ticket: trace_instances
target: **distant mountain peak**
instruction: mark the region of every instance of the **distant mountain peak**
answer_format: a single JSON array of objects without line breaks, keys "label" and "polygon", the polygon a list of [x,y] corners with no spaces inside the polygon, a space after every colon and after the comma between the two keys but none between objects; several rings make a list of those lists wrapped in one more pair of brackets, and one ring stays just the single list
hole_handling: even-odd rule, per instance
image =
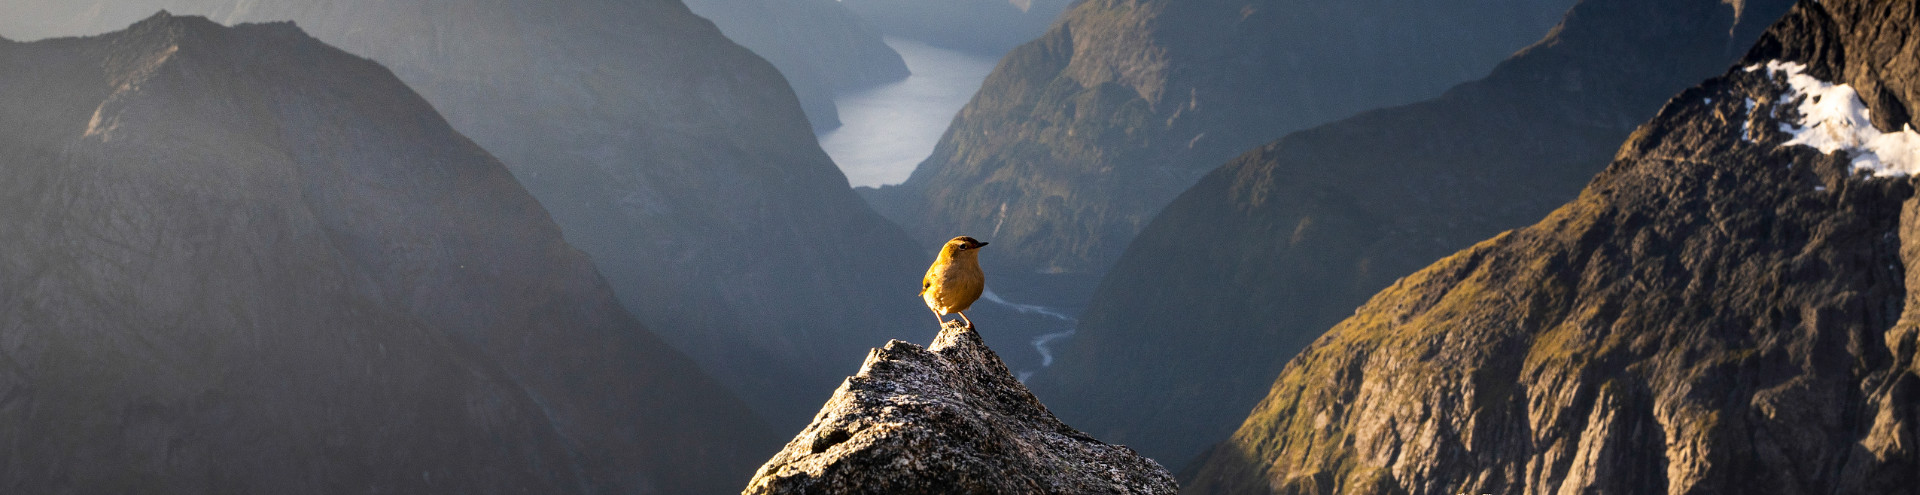
[{"label": "distant mountain peak", "polygon": [[[1203,175],[1233,156],[1288,132],[1372,108],[1423,99],[1476,75],[1546,31],[1571,0],[1326,1],[1292,2],[1260,1],[1198,2],[1148,0],[1119,2],[1074,2],[1041,36],[1008,53],[923,162],[902,184],[863,191],[880,210],[929,245],[943,242],[946,228],[992,233],[1009,248],[990,263],[1009,271],[1093,278],[1105,273],[1155,214]],[[850,3],[885,4],[888,0],[846,0]]]},{"label": "distant mountain peak", "polygon": [[[843,376],[820,364],[858,358],[892,322],[921,321],[913,291],[895,292],[893,280],[917,278],[925,266],[910,239],[860,200],[820,145],[792,88],[771,63],[733,41],[678,0],[588,0],[558,3],[540,0],[221,0],[215,1],[117,0],[91,10],[72,0],[0,0],[0,31],[27,36],[60,36],[116,29],[153,14],[160,5],[227,23],[296,19],[295,24],[239,24],[227,31],[243,48],[213,54],[253,72],[282,71],[296,84],[396,76],[425,99],[405,103],[361,83],[310,87],[246,102],[270,107],[306,91],[343,94],[351,104],[381,107],[427,103],[465,137],[500,159],[561,227],[571,244],[590,253],[617,296],[647,326],[698,360],[758,410],[794,428],[801,426]],[[714,0],[714,6],[768,7],[727,12],[784,26],[779,30],[744,28],[800,55],[839,51],[841,44],[792,43],[789,30],[835,37],[811,28],[847,12],[833,0]],[[313,69],[318,54],[343,52],[282,43],[298,31],[376,63],[340,64],[352,74]],[[185,46],[167,64],[189,81],[204,79],[195,46]],[[770,253],[763,248],[798,236],[837,240]],[[159,35],[199,20],[159,18],[142,25]],[[15,21],[35,12],[63,14],[54,24]],[[265,57],[249,52],[283,47],[288,57]],[[816,12],[827,19],[789,17],[794,12]],[[881,56],[890,55],[878,40],[870,40]],[[844,301],[895,301],[852,305]]]},{"label": "distant mountain peak", "polygon": [[307,34],[291,21],[240,24],[229,27],[199,15],[178,15],[162,10],[119,31],[100,36],[113,36],[112,48],[121,54],[109,58],[107,70],[118,77],[138,78],[151,73],[151,69],[164,62],[179,50],[193,48],[222,49],[243,49],[256,47],[237,47],[227,41],[236,37],[249,38],[249,44],[275,38],[320,46],[326,46]]},{"label": "distant mountain peak", "polygon": [[142,33],[150,33],[157,29],[201,29],[205,32],[212,32],[222,30],[227,28],[202,16],[187,15],[187,16],[176,15],[169,11],[163,9],[148,17],[134,23],[126,28],[125,32],[129,35],[137,36]]},{"label": "distant mountain peak", "polygon": [[1911,131],[1873,123],[1873,115],[1904,108],[1900,96],[1920,90],[1915,3],[1865,0],[1802,1],[1768,31],[1742,63],[1677,94],[1621,146],[1615,160],[1581,194],[1530,226],[1501,233],[1409,275],[1379,293],[1293,359],[1230,440],[1212,450],[1193,474],[1190,489],[1211,493],[1906,493],[1915,485],[1920,453],[1916,448],[1916,312],[1920,310],[1920,234],[1913,178],[1905,176]]},{"label": "distant mountain peak", "polygon": [[1679,92],[1736,64],[1765,28],[1792,5],[1789,0],[1754,1],[1737,17],[1722,0],[1585,0],[1570,8],[1557,29],[1499,64],[1482,79],[1455,87],[1429,101],[1368,112],[1280,137],[1224,163],[1171,203],[1132,242],[1082,316],[1076,335],[1060,350],[1060,362],[1029,382],[1063,417],[1094,434],[1129,444],[1176,466],[1231,431],[1269,390],[1289,359],[1373,294],[1431,262],[1504,230],[1530,224],[1573,197],[1612,161],[1632,132]]},{"label": "distant mountain peak", "polygon": [[750,453],[776,438],[744,404],[624,311],[588,257],[565,242],[550,216],[496,158],[450,126],[435,109],[381,65],[320,43],[289,23],[224,27],[203,18],[161,13],[117,32],[0,46],[0,157],[9,177],[0,183],[0,358],[0,449],[32,456],[0,456],[0,491],[15,493],[179,492],[332,490],[373,492],[712,493],[734,486],[761,458]]}]

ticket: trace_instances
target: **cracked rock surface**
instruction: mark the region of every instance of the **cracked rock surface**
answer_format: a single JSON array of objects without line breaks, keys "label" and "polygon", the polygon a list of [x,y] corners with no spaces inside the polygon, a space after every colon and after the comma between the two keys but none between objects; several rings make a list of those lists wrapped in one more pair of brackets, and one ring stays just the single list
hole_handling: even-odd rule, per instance
[{"label": "cracked rock surface", "polygon": [[1125,447],[1102,443],[1057,420],[1010,372],[976,332],[957,322],[946,325],[929,348],[897,340],[871,352],[857,375],[848,378],[807,428],[761,468],[744,492],[752,494],[820,493],[1076,493],[1163,494],[1178,491],[1174,478],[1163,467]]}]

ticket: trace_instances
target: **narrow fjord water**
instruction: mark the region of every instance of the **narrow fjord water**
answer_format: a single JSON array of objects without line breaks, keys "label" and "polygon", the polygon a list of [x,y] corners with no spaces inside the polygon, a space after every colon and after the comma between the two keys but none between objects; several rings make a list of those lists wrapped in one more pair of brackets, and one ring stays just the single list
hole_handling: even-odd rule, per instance
[{"label": "narrow fjord water", "polygon": [[835,98],[843,125],[819,136],[822,148],[829,154],[855,187],[872,187],[903,182],[918,164],[927,157],[956,114],[968,101],[997,62],[997,57],[935,47],[910,40],[888,37],[885,42],[902,55],[912,75],[904,80]]}]

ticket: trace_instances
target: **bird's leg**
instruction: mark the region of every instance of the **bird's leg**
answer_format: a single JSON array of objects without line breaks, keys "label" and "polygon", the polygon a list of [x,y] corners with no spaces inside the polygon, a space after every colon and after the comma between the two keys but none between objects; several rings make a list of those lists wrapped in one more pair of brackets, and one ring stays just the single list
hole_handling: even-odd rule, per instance
[{"label": "bird's leg", "polygon": [[963,312],[956,312],[963,320],[966,324],[968,329],[974,329],[973,325]]},{"label": "bird's leg", "polygon": [[936,320],[942,328],[946,322],[940,313],[937,310],[932,312],[936,315]]}]

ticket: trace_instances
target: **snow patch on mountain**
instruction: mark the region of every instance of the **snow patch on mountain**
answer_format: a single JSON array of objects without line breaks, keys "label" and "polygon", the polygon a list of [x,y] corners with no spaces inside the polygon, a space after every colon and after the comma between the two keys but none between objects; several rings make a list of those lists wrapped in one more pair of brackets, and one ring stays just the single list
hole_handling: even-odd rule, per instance
[{"label": "snow patch on mountain", "polygon": [[1920,134],[1909,124],[1898,132],[1883,132],[1872,125],[1868,108],[1855,90],[1846,84],[1833,84],[1805,74],[1805,64],[1775,60],[1764,64],[1756,64],[1745,68],[1749,73],[1763,68],[1771,75],[1785,78],[1790,88],[1780,96],[1779,104],[1788,105],[1797,102],[1801,121],[1780,123],[1780,130],[1793,136],[1784,146],[1800,145],[1812,147],[1828,154],[1841,150],[1847,151],[1855,171],[1868,171],[1877,177],[1894,177],[1910,175],[1920,170]]}]

